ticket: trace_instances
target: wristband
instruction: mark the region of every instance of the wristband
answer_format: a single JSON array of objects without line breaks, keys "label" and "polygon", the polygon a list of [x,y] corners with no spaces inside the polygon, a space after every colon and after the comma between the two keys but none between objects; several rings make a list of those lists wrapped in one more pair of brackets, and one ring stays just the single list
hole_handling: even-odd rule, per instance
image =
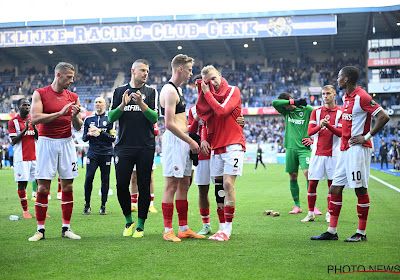
[{"label": "wristband", "polygon": [[365,135],[364,136],[365,141],[368,141],[372,136],[370,132],[369,132]]},{"label": "wristband", "polygon": [[289,101],[289,103],[290,105],[294,105],[294,99],[290,98]]}]

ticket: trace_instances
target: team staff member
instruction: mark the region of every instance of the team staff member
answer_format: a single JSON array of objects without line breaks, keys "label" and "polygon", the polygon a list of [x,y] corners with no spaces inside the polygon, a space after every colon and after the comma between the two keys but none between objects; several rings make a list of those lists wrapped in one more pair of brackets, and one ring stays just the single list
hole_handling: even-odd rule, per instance
[{"label": "team staff member", "polygon": [[[126,225],[122,236],[131,236],[139,238],[144,236],[144,226],[147,216],[150,203],[150,187],[152,167],[155,150],[155,138],[153,125],[158,121],[158,93],[156,89],[150,87],[145,84],[148,78],[149,70],[149,63],[143,59],[138,59],[132,64],[131,73],[131,79],[129,83],[115,89],[111,106],[111,110],[108,115],[109,121],[112,123],[118,120],[119,124],[118,138],[115,147],[115,163],[117,190],[117,196],[126,221]],[[132,219],[129,187],[132,171],[135,164],[137,169],[137,180],[140,197],[139,195],[138,223],[135,231],[133,232],[135,225]]]},{"label": "team staff member", "polygon": [[235,185],[236,176],[242,176],[243,164],[243,160],[245,149],[245,142],[242,128],[236,120],[241,114],[241,95],[239,89],[234,86],[230,86],[214,66],[208,65],[203,68],[201,72],[202,77],[201,88],[196,106],[200,118],[206,121],[208,134],[212,134],[211,147],[211,176],[215,178],[215,182],[222,179],[223,188],[225,193],[224,206],[224,214],[225,222],[223,230],[209,237],[211,239],[218,241],[226,241],[230,239],[232,231],[232,223],[234,216],[236,202]]},{"label": "team staff member", "polygon": [[35,180],[36,156],[36,141],[38,138],[38,131],[35,125],[32,125],[29,114],[30,108],[30,104],[28,100],[24,98],[18,100],[17,105],[19,110],[19,114],[10,120],[8,124],[9,131],[9,135],[11,139],[11,143],[14,147],[14,178],[18,185],[18,194],[23,211],[23,217],[26,219],[30,219],[33,217],[29,214],[26,193],[27,181],[34,182]]},{"label": "team staff member", "polygon": [[[311,113],[313,111],[313,107],[308,105],[304,98],[294,100],[289,93],[284,92],[278,96],[278,100],[274,100],[272,103],[273,107],[281,114],[285,117],[285,131],[284,146],[286,149],[286,170],[289,174],[290,180],[290,189],[295,206],[289,213],[292,214],[302,213],[300,202],[298,180],[298,167],[301,166],[304,175],[307,181],[308,179],[308,171],[311,152],[310,147],[311,143],[307,143],[309,136],[307,135],[307,131]],[[304,140],[306,144],[302,144]]]},{"label": "team staff member", "polygon": [[[340,212],[342,205],[342,193],[344,187],[354,189],[358,200],[357,208],[357,212],[359,220],[358,229],[354,235],[344,240],[346,242],[353,242],[368,241],[365,232],[370,203],[368,192],[368,186],[370,171],[370,167],[372,146],[370,138],[380,131],[390,118],[380,105],[376,103],[368,93],[356,84],[359,77],[359,72],[357,68],[352,66],[346,66],[340,70],[337,79],[340,90],[345,89],[346,93],[343,97],[342,132],[341,151],[336,168],[331,188],[330,187],[331,198],[329,210],[331,215],[328,231],[320,235],[311,237],[311,240],[338,240],[337,229],[337,225]],[[371,128],[371,121],[372,116],[376,117],[375,125]]]},{"label": "team staff member", "polygon": [[[322,97],[324,102],[324,106],[313,110],[310,119],[308,130],[308,136],[314,136],[314,142],[312,146],[312,152],[308,174],[309,183],[308,194],[308,207],[309,211],[306,217],[300,221],[307,222],[315,220],[315,203],[317,198],[317,194],[316,190],[318,185],[319,180],[325,180],[325,174],[327,178],[328,190],[331,185],[336,165],[337,159],[340,149],[341,126],[342,127],[340,120],[342,112],[335,103],[336,91],[332,85],[327,85],[322,88]],[[328,205],[325,219],[328,223],[330,219],[329,208],[329,204],[330,194],[328,194]]]},{"label": "team staff member", "polygon": [[80,102],[77,94],[67,90],[73,81],[75,72],[74,66],[65,62],[60,62],[55,68],[55,77],[51,85],[34,91],[31,112],[32,124],[41,124],[39,128],[39,134],[37,158],[36,178],[38,181],[38,191],[35,206],[38,231],[28,241],[38,241],[45,238],[45,222],[48,205],[48,195],[50,191],[51,180],[55,178],[57,172],[61,180],[62,194],[61,204],[62,210],[62,232],[61,236],[72,239],[81,239],[81,237],[73,233],[70,228],[70,223],[73,207],[73,179],[78,176],[78,165],[76,152],[74,143],[71,136],[71,124],[78,132],[81,128],[83,123],[80,113]]},{"label": "team staff member", "polygon": [[[165,118],[165,124],[166,130],[162,137],[163,173],[165,180],[165,187],[162,200],[162,208],[165,228],[163,238],[164,240],[172,242],[180,242],[182,238],[205,238],[205,236],[198,235],[191,230],[188,226],[187,218],[188,208],[187,194],[190,184],[192,161],[190,158],[190,150],[194,154],[199,154],[200,148],[196,141],[189,137],[188,130],[186,112],[186,105],[182,90],[178,87],[183,83],[189,81],[192,75],[192,71],[194,59],[182,54],[177,54],[173,59],[171,63],[172,71],[172,76],[169,82],[163,86],[160,95],[160,101],[161,109]],[[178,213],[179,225],[178,238],[175,234],[172,227],[172,221],[174,209],[174,196]]]},{"label": "team staff member", "polygon": [[256,170],[258,165],[258,161],[259,162],[263,165],[264,169],[266,169],[266,167],[262,160],[262,154],[263,152],[260,146],[260,144],[257,144],[257,153],[256,164],[254,170]]},{"label": "team staff member", "polygon": [[87,215],[91,213],[91,209],[90,204],[94,178],[97,168],[100,167],[101,177],[101,191],[102,195],[101,200],[100,215],[106,215],[107,213],[105,207],[107,200],[109,188],[109,178],[111,165],[111,161],[113,154],[113,143],[116,138],[112,132],[113,128],[113,124],[109,122],[108,115],[105,111],[106,105],[105,101],[103,97],[96,97],[94,106],[96,111],[95,114],[86,118],[84,122],[84,131],[82,139],[85,142],[89,141],[89,146],[86,164],[87,165],[85,182],[84,186],[85,190],[85,197],[86,205],[85,203],[83,214]]}]

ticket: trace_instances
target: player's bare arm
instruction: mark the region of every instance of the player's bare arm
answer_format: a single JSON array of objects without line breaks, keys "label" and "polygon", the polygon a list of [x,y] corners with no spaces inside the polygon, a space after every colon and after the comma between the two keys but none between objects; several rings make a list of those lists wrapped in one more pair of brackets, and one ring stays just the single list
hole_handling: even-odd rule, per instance
[{"label": "player's bare arm", "polygon": [[170,85],[165,85],[161,91],[160,96],[160,100],[161,106],[163,106],[165,110],[165,127],[170,131],[177,137],[189,144],[191,151],[196,154],[200,153],[200,148],[198,144],[191,138],[185,133],[188,131],[186,113],[175,114],[175,109],[176,105],[179,101],[178,96],[175,89]]},{"label": "player's bare arm", "polygon": [[72,102],[70,103],[65,105],[59,112],[49,113],[43,113],[43,105],[39,92],[35,91],[33,95],[32,100],[31,112],[30,112],[32,123],[36,125],[36,124],[43,123],[48,123],[56,119],[61,116],[65,115],[70,109],[74,104],[76,102]]},{"label": "player's bare arm", "polygon": [[75,129],[78,131],[80,130],[83,124],[83,123],[80,112],[81,110],[80,101],[78,97],[76,104],[73,104],[71,112],[71,121],[74,128]]},{"label": "player's bare arm", "polygon": [[[383,110],[380,110],[376,116],[377,120],[376,119],[375,124],[370,131],[370,137],[371,137],[377,134],[390,119],[390,118],[386,112],[382,109]],[[357,136],[351,137],[349,140],[349,144],[351,145],[362,144],[368,141],[364,135],[359,135]]]}]

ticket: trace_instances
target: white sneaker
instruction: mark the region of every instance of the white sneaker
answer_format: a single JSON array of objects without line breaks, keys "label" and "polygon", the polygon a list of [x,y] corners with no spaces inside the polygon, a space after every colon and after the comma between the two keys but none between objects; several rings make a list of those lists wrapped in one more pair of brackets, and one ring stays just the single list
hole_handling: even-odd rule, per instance
[{"label": "white sneaker", "polygon": [[44,235],[45,234],[39,231],[37,231],[33,236],[28,239],[28,241],[38,241],[45,238]]},{"label": "white sneaker", "polygon": [[307,215],[303,220],[302,218],[301,222],[307,222],[314,221],[315,219],[315,215],[307,214]]},{"label": "white sneaker", "polygon": [[82,238],[71,231],[73,230],[70,229],[66,230],[64,233],[63,231],[61,237],[63,237],[73,239],[80,239]]},{"label": "white sneaker", "polygon": [[325,221],[329,223],[330,221],[330,214],[331,213],[327,212],[325,217]]}]

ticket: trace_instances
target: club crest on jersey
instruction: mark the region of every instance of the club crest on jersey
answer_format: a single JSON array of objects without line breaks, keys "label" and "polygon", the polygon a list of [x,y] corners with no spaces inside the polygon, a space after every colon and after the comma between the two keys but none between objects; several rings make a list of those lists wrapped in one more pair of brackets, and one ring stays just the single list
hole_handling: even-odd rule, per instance
[{"label": "club crest on jersey", "polygon": [[174,171],[177,172],[179,171],[179,167],[178,166],[174,166]]},{"label": "club crest on jersey", "polygon": [[300,112],[299,115],[301,117],[303,117],[304,113],[303,115],[303,112]]},{"label": "club crest on jersey", "polygon": [[119,160],[119,157],[117,155],[115,158],[115,164],[118,164]]},{"label": "club crest on jersey", "polygon": [[107,125],[107,121],[103,121],[103,126],[106,126]]},{"label": "club crest on jersey", "polygon": [[372,99],[369,103],[371,106],[372,107],[376,106],[378,104],[373,100]]}]

